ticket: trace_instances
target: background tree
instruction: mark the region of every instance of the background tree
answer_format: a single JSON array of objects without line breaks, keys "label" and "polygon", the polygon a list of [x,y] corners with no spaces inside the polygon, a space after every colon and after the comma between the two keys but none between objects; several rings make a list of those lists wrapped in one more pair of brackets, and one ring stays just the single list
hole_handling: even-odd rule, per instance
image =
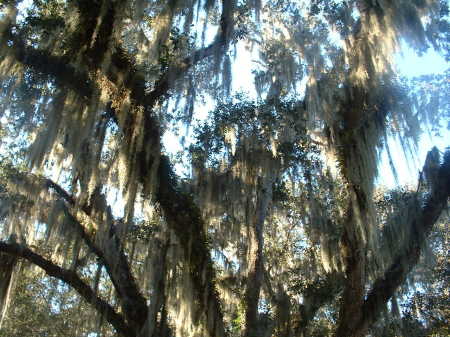
[{"label": "background tree", "polygon": [[[20,1],[1,1],[0,46],[2,174],[1,186],[0,301],[2,314],[11,300],[40,302],[42,290],[56,292],[46,303],[50,318],[79,335],[152,336],[305,336],[309,335],[362,336],[375,331],[409,331],[404,327],[418,325],[426,331],[443,330],[446,311],[428,308],[429,292],[413,295],[406,286],[418,283],[426,290],[426,276],[411,278],[428,241],[436,255],[443,256],[439,235],[430,236],[448,202],[450,191],[450,152],[443,154],[436,148],[429,152],[417,187],[399,196],[389,191],[379,203],[374,192],[380,152],[385,145],[392,162],[387,140],[392,134],[398,136],[406,152],[412,152],[422,128],[437,132],[440,124],[448,120],[448,82],[444,76],[418,79],[409,84],[398,77],[392,59],[403,39],[420,53],[431,47],[448,54],[448,7],[445,2],[352,0],[344,1],[216,1],[72,0],[32,1],[19,12]],[[233,71],[242,43],[259,53],[253,74],[257,98],[253,100],[232,90]],[[164,132],[182,127],[187,136],[179,158],[171,158],[160,141]],[[203,121],[196,121],[196,107],[209,101],[213,107]],[[21,310],[11,317],[12,308],[5,321],[5,332],[15,333],[13,320],[20,321]],[[19,275],[33,275],[32,264],[47,273],[31,283]],[[397,304],[423,309],[420,319],[407,311],[400,313]],[[88,304],[96,314],[95,325],[79,309]],[[431,272],[440,273],[442,265],[437,257]],[[75,330],[74,321],[87,323]],[[387,319],[388,309],[397,319]]]}]

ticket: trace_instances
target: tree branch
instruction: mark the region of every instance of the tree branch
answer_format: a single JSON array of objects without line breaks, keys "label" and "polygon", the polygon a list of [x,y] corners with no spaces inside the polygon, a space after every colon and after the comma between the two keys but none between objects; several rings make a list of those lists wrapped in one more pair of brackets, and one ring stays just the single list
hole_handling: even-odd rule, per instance
[{"label": "tree branch", "polygon": [[[91,237],[86,231],[82,223],[87,221],[95,224],[96,222],[84,209],[83,219],[79,219],[80,210],[78,212],[73,198],[60,186],[49,179],[45,179],[46,185],[50,187],[70,204],[70,208],[65,206],[66,213],[71,219],[74,227],[80,236],[91,250],[99,259],[104,266],[119,296],[119,299],[123,307],[124,313],[128,320],[141,327],[146,321],[148,308],[146,304],[146,300],[141,294],[130,269],[128,261],[122,249],[120,241],[116,235],[112,224],[108,225],[110,226],[108,245],[104,245],[101,248],[96,245]],[[113,220],[112,214],[108,214],[107,218]],[[99,228],[99,223],[96,227]]]},{"label": "tree branch", "polygon": [[[175,176],[166,157],[161,158],[160,139],[160,131],[158,123],[152,114],[152,110],[159,99],[168,93],[173,83],[173,73],[177,74],[175,79],[184,75],[192,66],[228,44],[232,30],[232,15],[236,0],[223,0],[221,28],[218,36],[210,46],[196,51],[180,63],[172,64],[155,85],[154,90],[145,95],[145,82],[142,74],[137,71],[133,64],[121,48],[116,48],[111,56],[111,65],[104,73],[109,80],[115,84],[117,88],[123,86],[129,90],[133,105],[144,107],[144,138],[147,144],[152,144],[151,149],[146,147],[138,158],[139,163],[130,163],[131,167],[138,166],[138,179],[145,184],[151,164],[160,161],[158,173],[159,182],[157,198],[163,209],[169,227],[175,231],[183,246],[186,256],[197,297],[201,299],[199,309],[206,316],[207,328],[210,336],[219,336],[224,335],[223,319],[219,300],[214,281],[215,274],[207,242],[207,237],[199,211],[191,199],[177,190]],[[54,71],[48,67],[30,61],[29,55],[33,54],[34,50],[24,49],[24,53],[14,53],[13,55],[17,61],[56,78],[62,76],[68,78],[73,77],[75,84],[79,82],[69,68],[63,74]],[[41,63],[48,65],[52,63],[51,55],[43,54]],[[90,60],[93,55],[85,53],[87,63],[94,67],[101,67]],[[78,85],[73,86],[65,80],[62,84],[70,88],[77,89]],[[90,41],[90,36],[81,36],[82,44]],[[89,77],[82,77],[83,81],[90,84]],[[127,129],[127,125],[117,125],[123,130]],[[84,5],[87,1],[79,1],[78,5]],[[95,90],[86,85],[86,91]],[[96,40],[101,41],[106,40],[99,36]]]},{"label": "tree branch", "polygon": [[295,336],[305,336],[307,328],[310,323],[314,318],[319,309],[326,304],[332,301],[342,290],[344,283],[344,275],[339,272],[335,272],[328,274],[326,274],[324,279],[319,279],[306,288],[302,295],[304,299],[299,308],[300,314],[294,325]]},{"label": "tree branch", "polygon": [[207,241],[208,241],[204,223],[199,210],[191,197],[182,193],[176,189],[176,184],[175,175],[172,170],[168,158],[162,155],[158,172],[160,182],[156,197],[162,208],[169,228],[173,230],[179,239],[185,254],[194,289],[194,298],[197,298],[200,312],[206,316],[206,326],[209,336],[224,336],[223,317],[220,302],[215,283],[215,273]]},{"label": "tree branch", "polygon": [[[141,294],[130,269],[128,261],[125,255],[120,242],[113,229],[109,233],[109,239],[106,245],[99,247],[92,240],[77,216],[80,212],[76,212],[76,208],[65,207],[66,214],[72,221],[73,227],[79,234],[86,244],[97,257],[104,266],[118,295],[118,298],[123,308],[124,314],[128,321],[134,326],[140,327],[144,324],[147,317],[148,308],[146,304],[146,300]],[[96,223],[94,219],[86,215],[83,220]]]},{"label": "tree branch", "polygon": [[50,261],[37,254],[28,248],[17,243],[11,242],[0,241],[0,251],[11,255],[23,258],[43,269],[48,275],[56,278],[66,283],[76,290],[81,296],[99,312],[104,314],[109,323],[114,327],[121,336],[128,337],[132,337],[136,335],[136,333],[130,326],[126,324],[124,318],[119,314],[105,301],[96,295],[93,289],[90,287],[73,271],[61,268]]},{"label": "tree branch", "polygon": [[[139,77],[127,80],[128,86],[132,91],[132,97],[149,111],[153,109],[158,100],[165,96],[175,81],[183,77],[190,68],[206,58],[223,53],[230,41],[233,30],[233,16],[236,0],[222,0],[222,6],[221,23],[220,28],[215,39],[209,46],[195,50],[191,55],[180,61],[173,62],[155,83],[153,89],[142,97],[144,87],[142,83],[143,79]],[[112,59],[118,61],[115,65],[123,74],[132,75],[137,73],[129,55],[123,50],[119,48]],[[108,78],[113,81],[118,77],[114,72],[109,72]]]},{"label": "tree branch", "polygon": [[[54,202],[59,203],[65,215],[69,220],[72,228],[81,238],[92,252],[104,266],[118,295],[118,298],[123,308],[124,314],[127,320],[134,326],[142,326],[145,322],[148,310],[145,299],[140,292],[131,271],[126,257],[121,246],[120,240],[116,236],[112,224],[110,224],[109,239],[106,245],[99,247],[95,242],[94,234],[86,230],[86,224],[93,224],[96,228],[100,228],[100,224],[88,214],[89,212],[85,209],[80,210],[76,205],[75,198],[68,193],[60,186],[51,180],[28,174],[17,172],[19,183],[27,182],[31,185],[37,181],[40,181],[43,187],[54,191],[58,197]],[[108,213],[107,218],[113,220],[112,215]]]},{"label": "tree branch", "polygon": [[411,227],[413,234],[409,245],[406,250],[398,254],[391,265],[384,274],[375,281],[367,296],[362,308],[363,315],[357,326],[359,334],[363,335],[372,324],[376,322],[378,315],[399,286],[405,282],[406,277],[418,262],[425,240],[431,232],[434,225],[443,211],[448,205],[448,200],[450,196],[450,151],[447,151],[444,156],[444,161],[440,167],[436,180],[431,188],[431,192],[426,202],[419,215],[410,223],[406,225]]},{"label": "tree branch", "polygon": [[4,56],[13,58],[19,63],[55,80],[56,84],[72,89],[82,98],[89,99],[91,96],[95,86],[88,74],[83,72],[71,65],[69,57],[65,56],[55,56],[46,51],[27,46],[24,41],[19,38],[20,37],[12,33],[10,27],[4,33],[0,47]]}]

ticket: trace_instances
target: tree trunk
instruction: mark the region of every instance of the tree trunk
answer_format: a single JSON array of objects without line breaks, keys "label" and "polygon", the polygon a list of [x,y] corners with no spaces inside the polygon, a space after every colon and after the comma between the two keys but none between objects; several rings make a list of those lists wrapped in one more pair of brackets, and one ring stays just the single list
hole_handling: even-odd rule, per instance
[{"label": "tree trunk", "polygon": [[339,314],[339,325],[336,333],[336,337],[356,337],[354,323],[361,318],[361,309],[364,299],[365,271],[365,248],[364,250],[360,239],[356,234],[355,221],[353,208],[350,207],[348,216],[346,220],[342,242],[345,254],[345,265],[346,283],[342,297],[342,301]]},{"label": "tree trunk", "polygon": [[17,256],[5,254],[0,252],[0,328],[1,328],[3,320],[5,316],[7,310],[8,304],[8,299],[10,294],[11,288],[11,282],[13,275],[18,260]]},{"label": "tree trunk", "polygon": [[258,310],[258,305],[262,283],[264,276],[263,253],[264,241],[263,236],[264,222],[267,215],[269,204],[272,198],[272,189],[273,179],[270,177],[258,177],[256,208],[253,221],[250,227],[249,233],[248,262],[248,273],[245,297],[246,307],[246,318],[245,337],[258,337],[259,333]]}]

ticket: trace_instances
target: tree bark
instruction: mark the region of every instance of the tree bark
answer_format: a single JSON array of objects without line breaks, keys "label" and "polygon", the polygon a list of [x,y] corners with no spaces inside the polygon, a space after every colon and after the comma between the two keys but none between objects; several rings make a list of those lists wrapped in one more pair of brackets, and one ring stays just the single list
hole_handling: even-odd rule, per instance
[{"label": "tree bark", "polygon": [[[57,197],[52,202],[56,204],[59,203],[61,208],[70,222],[71,228],[75,231],[88,247],[92,253],[96,255],[105,268],[117,293],[119,302],[122,306],[127,322],[137,328],[143,325],[147,317],[147,309],[146,300],[140,292],[135,280],[130,269],[129,264],[122,247],[120,241],[115,234],[112,214],[106,214],[105,218],[112,222],[105,225],[109,227],[107,240],[101,244],[96,243],[95,234],[87,230],[88,225],[98,228],[104,227],[99,224],[103,221],[90,216],[93,211],[104,213],[105,209],[95,209],[95,204],[78,208],[75,198],[68,193],[61,187],[57,184],[49,179],[41,178],[34,175],[17,172],[12,184],[20,184],[41,185],[45,193],[50,194],[50,190],[54,191]],[[106,212],[110,211],[106,208]]]},{"label": "tree bark", "polygon": [[[150,301],[147,320],[139,335],[141,337],[155,337],[159,335],[158,333],[160,329],[166,322],[162,321],[165,319],[163,313],[166,293],[165,288],[165,283],[167,268],[166,257],[169,246],[170,238],[165,238],[159,239],[159,238],[154,241],[157,248],[155,253],[156,255],[152,258],[152,262],[154,270],[151,281],[153,285],[153,295],[150,299]],[[161,313],[161,318],[159,324],[157,318],[159,313]]]},{"label": "tree bark", "polygon": [[12,279],[18,260],[16,256],[7,254],[0,253],[0,330],[7,310],[8,304],[8,299],[10,294],[11,288],[11,283]]},{"label": "tree bark", "polygon": [[198,310],[200,317],[203,316],[209,337],[220,337],[225,335],[222,312],[219,297],[215,283],[215,272],[210,254],[207,237],[204,224],[199,210],[190,196],[183,194],[176,189],[176,183],[174,179],[174,174],[167,158],[162,156],[158,172],[159,180],[159,187],[157,193],[157,199],[160,203],[169,228],[173,230],[177,235],[183,248],[189,270],[194,288],[195,298],[198,298]]},{"label": "tree bark", "polygon": [[333,272],[335,273],[326,274],[325,279],[320,279],[308,286],[303,292],[303,304],[300,305],[298,315],[294,320],[292,325],[293,325],[294,336],[299,337],[307,337],[308,326],[314,318],[321,307],[335,299],[342,290],[344,285],[344,275],[339,272]]},{"label": "tree bark", "polygon": [[360,237],[357,232],[357,227],[356,222],[361,220],[355,218],[355,208],[359,211],[366,211],[361,209],[356,197],[356,193],[352,192],[351,201],[347,211],[348,212],[344,227],[344,233],[341,241],[344,251],[345,274],[346,276],[344,291],[342,297],[339,314],[339,322],[335,337],[353,337],[355,328],[354,325],[355,320],[359,320],[361,316],[361,309],[364,299],[364,290],[366,278],[365,274],[366,262],[366,251]]}]

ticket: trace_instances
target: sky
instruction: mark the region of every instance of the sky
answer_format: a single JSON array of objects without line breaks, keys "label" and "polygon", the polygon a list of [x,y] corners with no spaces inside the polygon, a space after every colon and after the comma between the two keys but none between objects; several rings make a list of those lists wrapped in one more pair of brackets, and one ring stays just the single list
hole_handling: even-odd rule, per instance
[{"label": "sky", "polygon": [[[393,159],[394,164],[397,168],[398,178],[397,182],[390,168],[386,151],[382,151],[381,160],[379,167],[379,176],[376,182],[391,188],[397,185],[403,185],[407,184],[415,186],[418,180],[419,171],[423,166],[428,151],[435,145],[442,153],[450,144],[450,130],[444,127],[441,131],[441,137],[432,135],[425,132],[421,134],[417,150],[415,154],[415,158],[405,158],[403,151],[399,142],[393,139],[389,139],[389,145]],[[422,56],[418,56],[413,50],[404,45],[402,47],[403,52],[398,54],[395,59],[400,74],[410,78],[428,74],[436,74],[444,72],[450,66],[441,55],[431,49]]]}]

